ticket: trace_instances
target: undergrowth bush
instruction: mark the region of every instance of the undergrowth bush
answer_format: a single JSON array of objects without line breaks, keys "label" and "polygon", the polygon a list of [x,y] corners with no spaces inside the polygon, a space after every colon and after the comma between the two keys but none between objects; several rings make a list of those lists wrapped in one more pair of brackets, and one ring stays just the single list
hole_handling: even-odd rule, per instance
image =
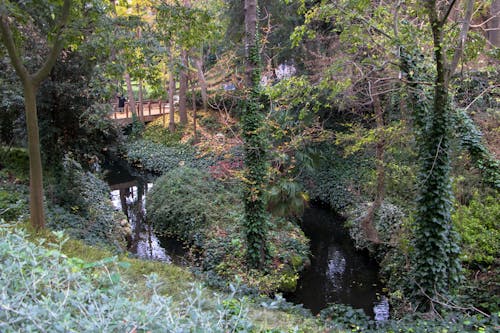
[{"label": "undergrowth bush", "polygon": [[178,144],[182,138],[184,131],[184,127],[182,124],[178,124],[174,132],[171,132],[169,129],[159,125],[150,125],[146,127],[142,135],[143,138],[152,142],[165,145],[166,146],[174,146]]},{"label": "undergrowth bush", "polygon": [[198,258],[203,272],[210,272],[210,283],[215,286],[223,287],[238,275],[244,283],[263,292],[270,293],[279,289],[289,291],[295,289],[299,271],[307,264],[309,251],[306,238],[298,226],[284,219],[274,219],[271,224],[269,233],[270,255],[266,272],[258,271],[248,271],[246,259],[246,246],[243,223],[243,209],[241,187],[234,184],[235,180],[225,183],[215,179],[206,171],[184,167],[172,170],[158,179],[147,198],[147,206],[148,216],[157,232],[171,234],[189,242],[193,250],[201,252]]},{"label": "undergrowth bush", "polygon": [[26,182],[29,178],[29,158],[26,149],[20,148],[14,148],[0,147],[0,170],[4,169],[4,168],[9,170],[18,178]]},{"label": "undergrowth bush", "polygon": [[461,258],[464,262],[481,266],[484,268],[494,263],[495,260],[499,260],[500,250],[500,202],[494,196],[481,197],[477,192],[468,205],[462,205],[458,206],[452,216],[452,219],[462,239],[462,244],[463,254]]},{"label": "undergrowth bush", "polygon": [[231,227],[241,216],[242,209],[238,193],[232,192],[221,183],[215,180],[206,172],[186,167],[182,167],[173,170],[158,179],[154,186],[148,194],[147,206],[148,216],[157,231],[161,232],[174,233],[185,240],[201,245],[205,239],[198,239],[207,227],[217,223],[222,227]]},{"label": "undergrowth bush", "polygon": [[1,171],[0,172],[0,217],[7,221],[19,221],[25,219],[29,216],[28,197],[29,199],[29,189],[27,185],[20,183],[12,183],[9,176]]},{"label": "undergrowth bush", "polygon": [[302,177],[302,181],[309,193],[311,200],[321,202],[329,206],[340,213],[357,200],[361,193],[362,184],[366,182],[368,161],[361,156],[353,155],[344,158],[334,148],[321,146],[319,148],[322,152],[322,158],[319,166],[311,172],[305,172]]},{"label": "undergrowth bush", "polygon": [[126,244],[125,237],[129,231],[125,226],[121,226],[119,222],[125,218],[122,212],[114,209],[109,194],[109,186],[101,179],[94,174],[83,169],[80,164],[67,156],[63,162],[64,172],[59,177],[59,183],[54,185],[54,202],[47,206],[47,226],[54,230],[64,230],[74,238],[84,240],[87,244],[111,247],[117,250],[123,250]]},{"label": "undergrowth bush", "polygon": [[146,140],[136,140],[127,144],[126,159],[137,167],[146,169],[146,170],[161,174],[181,166],[185,166],[195,168],[205,169],[214,164],[214,162],[209,156],[197,157],[195,149],[186,145],[180,145],[173,147],[168,147],[164,145]]},{"label": "undergrowth bush", "polygon": [[5,332],[171,332],[248,332],[253,330],[252,324],[246,319],[248,308],[243,300],[236,300],[231,296],[223,298],[217,295],[212,299],[206,299],[200,286],[193,286],[191,290],[187,291],[181,304],[174,304],[171,299],[160,295],[157,290],[161,285],[155,275],[146,276],[149,292],[134,297],[134,288],[121,277],[120,270],[129,268],[125,263],[117,262],[116,258],[109,258],[93,263],[86,263],[79,259],[66,257],[61,251],[62,233],[58,233],[58,243],[44,244],[44,247],[30,243],[25,232],[0,222],[0,298],[0,331]]}]

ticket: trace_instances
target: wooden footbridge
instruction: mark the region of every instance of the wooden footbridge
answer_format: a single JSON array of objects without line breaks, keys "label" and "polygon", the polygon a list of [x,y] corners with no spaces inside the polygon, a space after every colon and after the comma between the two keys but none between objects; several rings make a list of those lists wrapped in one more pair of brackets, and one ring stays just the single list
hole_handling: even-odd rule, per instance
[{"label": "wooden footbridge", "polygon": [[[144,122],[150,122],[163,115],[168,114],[170,110],[169,103],[165,101],[154,101],[148,100],[142,102],[142,109],[140,104],[137,100],[135,113],[138,119]],[[132,123],[133,113],[131,107],[127,101],[124,108],[122,112],[119,111],[117,103],[113,103],[113,111],[110,115],[110,118],[120,125],[125,126]]]}]

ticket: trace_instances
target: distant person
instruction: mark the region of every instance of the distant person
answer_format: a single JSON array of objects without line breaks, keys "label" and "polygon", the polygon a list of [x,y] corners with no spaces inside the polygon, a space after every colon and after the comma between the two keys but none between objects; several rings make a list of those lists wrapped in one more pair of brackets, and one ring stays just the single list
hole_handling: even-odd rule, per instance
[{"label": "distant person", "polygon": [[118,98],[118,111],[121,113],[123,113],[125,105],[126,99],[121,95],[119,95]]}]

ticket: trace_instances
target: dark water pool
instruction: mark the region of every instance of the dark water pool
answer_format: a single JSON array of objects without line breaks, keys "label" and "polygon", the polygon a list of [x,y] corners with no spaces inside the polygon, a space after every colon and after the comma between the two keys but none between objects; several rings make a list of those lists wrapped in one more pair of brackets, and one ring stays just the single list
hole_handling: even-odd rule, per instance
[{"label": "dark water pool", "polygon": [[104,164],[105,178],[111,189],[111,197],[114,207],[118,210],[122,210],[126,217],[132,228],[132,233],[128,243],[128,248],[129,252],[141,259],[156,260],[184,265],[186,264],[186,252],[181,241],[172,238],[159,236],[155,234],[146,217],[146,194],[152,188],[153,184],[151,180],[148,181],[147,177],[134,172],[127,164],[121,161]]},{"label": "dark water pool", "polygon": [[302,228],[310,240],[311,251],[312,255],[311,266],[302,273],[295,293],[286,297],[291,301],[303,305],[315,314],[332,302],[344,304],[364,310],[366,314],[378,320],[387,319],[389,314],[389,305],[387,299],[382,293],[382,287],[378,279],[378,272],[379,268],[376,262],[370,259],[367,253],[356,250],[352,241],[343,225],[344,220],[329,209],[318,207],[311,207],[306,210],[303,217]]}]

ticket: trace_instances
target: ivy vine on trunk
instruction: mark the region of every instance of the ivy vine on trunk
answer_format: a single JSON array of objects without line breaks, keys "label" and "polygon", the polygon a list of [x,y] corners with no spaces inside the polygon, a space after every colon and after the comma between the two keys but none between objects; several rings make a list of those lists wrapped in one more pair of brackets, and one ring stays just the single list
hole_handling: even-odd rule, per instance
[{"label": "ivy vine on trunk", "polygon": [[245,15],[246,39],[245,43],[246,55],[246,82],[248,94],[242,119],[245,155],[245,164],[246,168],[244,197],[245,211],[245,226],[247,245],[247,254],[249,265],[254,268],[263,268],[268,251],[266,242],[267,234],[267,217],[264,193],[267,172],[265,142],[265,135],[263,129],[263,115],[260,111],[259,99],[260,95],[260,59],[258,43],[257,14],[257,0],[245,0]]},{"label": "ivy vine on trunk", "polygon": [[[452,196],[450,172],[451,168],[450,157],[450,142],[452,134],[451,125],[452,121],[449,91],[449,81],[462,55],[466,37],[473,10],[474,0],[467,0],[465,14],[460,33],[458,43],[450,60],[447,59],[444,38],[444,29],[449,15],[456,1],[452,1],[447,8],[443,8],[434,0],[426,0],[425,6],[432,35],[435,70],[432,78],[428,76],[425,67],[421,64],[423,57],[402,52],[402,67],[408,78],[408,83],[413,111],[415,131],[419,149],[420,168],[419,181],[420,192],[417,201],[414,238],[413,274],[417,288],[417,298],[424,304],[426,309],[432,309],[440,297],[447,297],[453,292],[461,278],[461,267],[459,256],[458,235],[453,229],[451,218]],[[433,91],[425,88],[419,82],[433,81]]]}]

